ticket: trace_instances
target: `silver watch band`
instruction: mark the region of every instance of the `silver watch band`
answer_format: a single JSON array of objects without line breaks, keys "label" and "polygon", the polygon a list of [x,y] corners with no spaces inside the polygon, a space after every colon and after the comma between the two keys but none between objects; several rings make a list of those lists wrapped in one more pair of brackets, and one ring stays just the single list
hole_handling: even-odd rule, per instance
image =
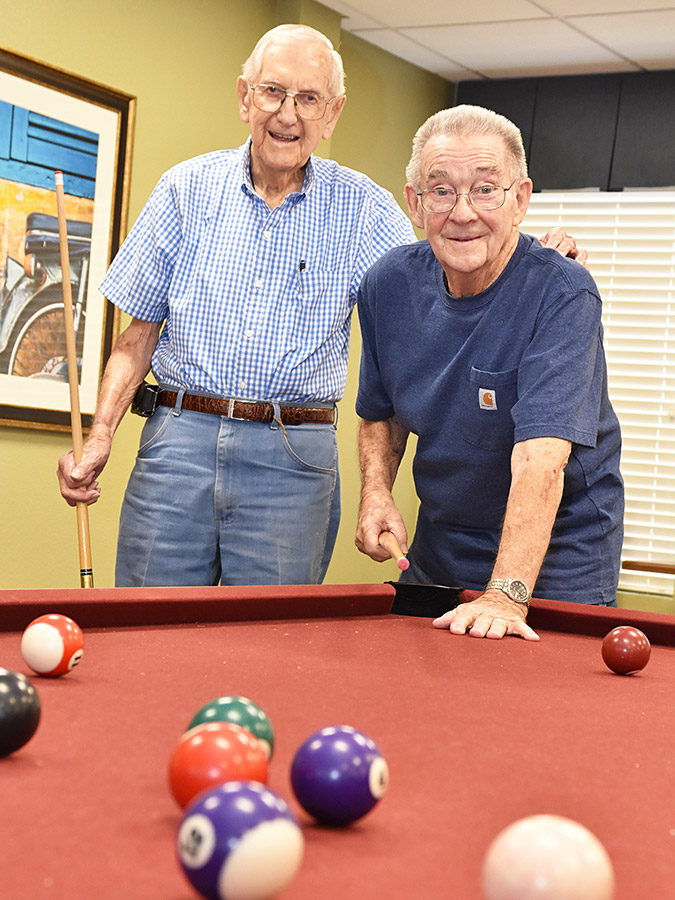
[{"label": "silver watch band", "polygon": [[486,586],[485,590],[498,589],[502,591],[513,601],[529,608],[531,596],[531,593],[524,583],[518,579],[491,579]]}]

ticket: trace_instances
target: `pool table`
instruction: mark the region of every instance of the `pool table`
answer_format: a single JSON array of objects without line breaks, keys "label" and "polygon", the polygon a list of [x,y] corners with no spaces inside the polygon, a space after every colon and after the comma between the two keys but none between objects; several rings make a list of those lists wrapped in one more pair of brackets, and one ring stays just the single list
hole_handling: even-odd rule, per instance
[{"label": "pool table", "polygon": [[[30,676],[42,700],[42,721],[30,743],[1,761],[0,874],[2,900],[190,900],[196,896],[177,865],[173,841],[182,815],[167,787],[167,764],[174,746],[196,710],[224,693],[245,695],[268,711],[277,735],[268,785],[287,799],[304,827],[306,852],[298,877],[279,895],[282,900],[479,900],[481,862],[491,838],[515,819],[537,813],[556,813],[582,822],[602,840],[614,863],[617,880],[616,900],[659,900],[673,896],[675,880],[675,617],[534,600],[529,618],[542,640],[480,640],[433,629],[427,616],[402,615],[391,584],[282,587],[32,590],[0,591],[0,665],[30,674],[20,655],[20,632],[38,614],[60,611],[76,619],[86,635],[82,664],[61,679]],[[370,815],[347,829],[331,829],[313,824],[292,798],[288,773],[295,748],[313,731],[332,724],[351,724],[373,737],[389,762],[391,777],[388,793]],[[632,623],[646,632],[653,644],[651,663],[640,674],[620,677],[607,670],[600,656],[601,636],[620,623]]]}]

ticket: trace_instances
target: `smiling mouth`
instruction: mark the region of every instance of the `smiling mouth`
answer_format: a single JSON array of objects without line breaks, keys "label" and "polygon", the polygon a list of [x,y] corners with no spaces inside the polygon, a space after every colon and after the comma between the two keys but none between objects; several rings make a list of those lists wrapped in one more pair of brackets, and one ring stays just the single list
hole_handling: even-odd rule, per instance
[{"label": "smiling mouth", "polygon": [[464,237],[458,236],[456,237],[451,237],[450,240],[456,242],[471,242],[478,239],[480,236],[472,236]]},{"label": "smiling mouth", "polygon": [[274,139],[284,143],[291,143],[299,140],[299,136],[295,135],[277,133],[272,131],[268,131],[268,134]]}]

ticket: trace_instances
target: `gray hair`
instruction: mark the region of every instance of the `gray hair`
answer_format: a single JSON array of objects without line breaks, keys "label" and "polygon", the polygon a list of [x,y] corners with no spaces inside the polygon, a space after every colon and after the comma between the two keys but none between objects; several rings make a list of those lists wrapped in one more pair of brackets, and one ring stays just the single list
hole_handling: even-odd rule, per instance
[{"label": "gray hair", "polygon": [[494,111],[477,106],[460,105],[453,108],[442,110],[428,118],[415,134],[411,159],[406,169],[406,177],[408,182],[417,188],[421,187],[421,159],[424,148],[431,138],[441,135],[474,136],[496,136],[502,139],[506,147],[509,166],[512,178],[526,178],[528,174],[525,153],[520,130],[508,119]]},{"label": "gray hair", "polygon": [[328,85],[331,96],[336,97],[345,94],[344,79],[344,70],[342,58],[328,38],[317,30],[306,25],[294,24],[283,24],[272,29],[265,33],[259,40],[248,59],[244,62],[242,74],[250,86],[255,84],[261,73],[265,51],[272,45],[284,42],[310,42],[320,44],[328,51],[332,65]]}]

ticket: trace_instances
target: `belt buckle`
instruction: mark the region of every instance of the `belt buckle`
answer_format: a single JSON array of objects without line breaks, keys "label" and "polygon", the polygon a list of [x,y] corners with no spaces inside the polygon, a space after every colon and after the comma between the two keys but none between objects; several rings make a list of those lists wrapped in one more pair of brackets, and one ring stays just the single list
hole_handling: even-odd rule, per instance
[{"label": "belt buckle", "polygon": [[[227,410],[226,414],[227,418],[237,421],[266,421],[264,417],[267,410],[271,411],[270,421],[273,416],[273,411],[271,406],[268,402],[252,400],[244,400],[232,398],[227,398]],[[234,411],[236,403],[246,404],[260,408],[262,413],[259,418],[253,415],[235,416]]]},{"label": "belt buckle", "polygon": [[232,398],[228,398],[227,405],[227,418],[232,420],[239,421],[245,421],[249,417],[243,416],[236,416],[234,413],[234,407],[237,402],[247,402],[245,401],[239,401]]}]

